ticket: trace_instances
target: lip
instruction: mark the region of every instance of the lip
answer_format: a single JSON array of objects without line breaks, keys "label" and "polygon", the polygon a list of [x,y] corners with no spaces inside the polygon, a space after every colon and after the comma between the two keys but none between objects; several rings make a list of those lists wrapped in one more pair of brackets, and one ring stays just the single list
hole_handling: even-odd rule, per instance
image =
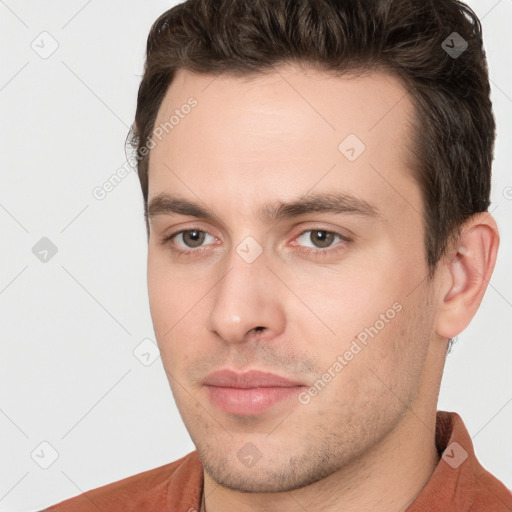
[{"label": "lip", "polygon": [[227,369],[222,369],[209,374],[204,381],[210,401],[223,412],[240,415],[255,415],[260,414],[277,404],[293,397],[305,388],[304,384],[272,373],[255,370],[240,373]]},{"label": "lip", "polygon": [[205,385],[246,389],[249,388],[277,387],[284,387],[303,386],[301,382],[294,381],[269,372],[265,372],[257,370],[251,370],[241,373],[226,369],[222,369],[209,374],[204,381]]}]

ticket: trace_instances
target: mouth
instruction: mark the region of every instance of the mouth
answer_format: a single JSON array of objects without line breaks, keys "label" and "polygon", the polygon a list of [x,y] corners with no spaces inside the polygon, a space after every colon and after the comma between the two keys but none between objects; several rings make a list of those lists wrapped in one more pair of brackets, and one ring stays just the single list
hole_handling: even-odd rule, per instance
[{"label": "mouth", "polygon": [[247,416],[254,416],[262,413],[279,403],[292,398],[307,387],[302,383],[285,378],[276,374],[255,370],[239,373],[228,369],[224,369],[212,373],[207,376],[203,383],[206,387],[210,401],[220,410],[226,413]]}]

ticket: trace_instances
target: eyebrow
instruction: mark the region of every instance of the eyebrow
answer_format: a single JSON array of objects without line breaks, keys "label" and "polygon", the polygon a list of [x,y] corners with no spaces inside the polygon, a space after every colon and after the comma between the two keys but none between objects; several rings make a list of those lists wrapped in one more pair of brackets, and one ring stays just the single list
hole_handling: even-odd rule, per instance
[{"label": "eyebrow", "polygon": [[[269,203],[263,206],[259,213],[262,219],[269,222],[297,217],[309,213],[325,213],[358,215],[376,219],[380,217],[379,210],[368,202],[353,195],[342,193],[317,193],[304,195],[293,201]],[[180,196],[167,193],[163,193],[155,196],[150,200],[145,213],[146,219],[149,220],[161,215],[168,215],[177,214],[206,219],[213,219],[218,217],[211,210],[198,203],[188,200]]]}]

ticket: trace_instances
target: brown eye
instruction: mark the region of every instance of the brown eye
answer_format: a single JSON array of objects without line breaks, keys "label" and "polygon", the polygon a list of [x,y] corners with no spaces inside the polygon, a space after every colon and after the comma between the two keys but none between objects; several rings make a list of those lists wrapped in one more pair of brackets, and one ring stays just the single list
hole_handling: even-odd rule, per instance
[{"label": "brown eye", "polygon": [[297,250],[302,253],[315,258],[328,257],[333,256],[341,251],[345,251],[352,242],[352,238],[344,235],[340,232],[323,229],[309,229],[303,231],[292,243],[293,246],[298,246]]},{"label": "brown eye", "polygon": [[193,248],[200,247],[204,241],[205,237],[207,233],[205,231],[197,230],[186,230],[179,233],[175,236],[181,235],[184,243],[187,247]]},{"label": "brown eye", "polygon": [[336,234],[327,231],[321,230],[312,230],[310,235],[310,239],[313,244],[317,247],[322,248],[329,247],[332,243]]},{"label": "brown eye", "polygon": [[301,233],[301,234],[297,239],[300,245],[306,248],[315,249],[327,249],[331,247],[337,238],[344,242],[347,238],[338,233],[325,230],[321,230],[313,229],[311,230],[307,230]]},{"label": "brown eye", "polygon": [[204,254],[211,249],[212,246],[215,245],[215,237],[203,229],[197,229],[193,228],[189,229],[183,230],[164,236],[160,242],[161,245],[168,249],[177,256],[186,257]]}]

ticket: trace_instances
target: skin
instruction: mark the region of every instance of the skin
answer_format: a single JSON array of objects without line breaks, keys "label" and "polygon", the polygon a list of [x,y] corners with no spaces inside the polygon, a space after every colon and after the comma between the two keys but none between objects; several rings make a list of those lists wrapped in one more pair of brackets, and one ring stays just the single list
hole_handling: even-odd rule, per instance
[{"label": "skin", "polygon": [[[211,219],[171,213],[151,216],[148,256],[148,283],[151,314],[162,359],[176,404],[205,468],[204,494],[207,512],[226,510],[405,511],[428,481],[440,459],[434,443],[436,408],[448,340],[462,331],[477,311],[495,263],[499,235],[494,219],[488,214],[475,215],[464,227],[459,243],[448,249],[432,280],[427,279],[421,192],[411,172],[412,160],[408,150],[413,106],[399,80],[380,71],[365,75],[334,77],[310,67],[286,64],[267,74],[249,78],[202,75],[179,69],[162,103],[155,126],[165,121],[193,95],[199,104],[151,149],[149,168],[149,202],[160,193],[172,193],[199,204],[215,213]],[[309,403],[303,405],[294,397],[256,416],[239,416],[220,411],[209,399],[202,379],[218,368],[267,370],[311,387],[351,345],[355,337],[376,322],[397,302],[401,308]],[[353,195],[372,205],[379,212],[376,218],[350,213],[310,212],[295,218],[269,221],[258,215],[264,203],[295,200],[305,194],[335,191]],[[364,142],[366,149],[355,161],[349,161],[337,147],[351,132]],[[250,235],[264,250],[251,264],[242,259],[236,248]],[[243,464],[236,455],[247,443],[262,456],[251,468]],[[203,242],[179,234],[162,246],[161,239],[185,229],[207,231]],[[317,230],[334,231],[351,238],[350,243],[336,237],[324,247],[315,235]],[[190,252],[189,256],[174,254],[172,247]]]}]

